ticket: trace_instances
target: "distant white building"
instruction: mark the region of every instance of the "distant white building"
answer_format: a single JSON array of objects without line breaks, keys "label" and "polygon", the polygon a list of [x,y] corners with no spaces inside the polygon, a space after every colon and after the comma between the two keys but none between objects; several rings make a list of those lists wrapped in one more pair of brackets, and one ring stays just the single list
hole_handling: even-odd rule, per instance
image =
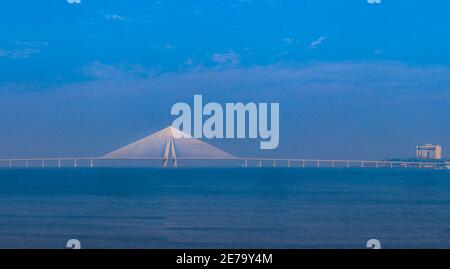
[{"label": "distant white building", "polygon": [[419,159],[438,160],[442,159],[442,147],[439,145],[426,144],[421,146],[416,146],[416,158]]}]

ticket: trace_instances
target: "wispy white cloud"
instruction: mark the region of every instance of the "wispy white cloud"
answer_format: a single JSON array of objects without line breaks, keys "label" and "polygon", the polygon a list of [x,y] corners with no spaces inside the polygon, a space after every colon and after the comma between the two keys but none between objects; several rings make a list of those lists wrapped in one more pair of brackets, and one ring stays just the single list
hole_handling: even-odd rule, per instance
[{"label": "wispy white cloud", "polygon": [[288,44],[291,45],[294,41],[294,39],[290,37],[286,37],[282,39],[283,42]]},{"label": "wispy white cloud", "polygon": [[327,39],[325,36],[321,36],[323,37],[320,37],[316,40],[311,43],[309,47],[309,49],[314,49],[318,46],[324,41]]},{"label": "wispy white cloud", "polygon": [[112,14],[108,14],[104,16],[106,17],[105,18],[108,20],[114,20],[121,21],[125,21],[125,17],[121,16],[122,15]]},{"label": "wispy white cloud", "polygon": [[382,0],[368,0],[366,1],[370,4],[381,4],[382,2]]},{"label": "wispy white cloud", "polygon": [[151,49],[162,50],[171,50],[175,48],[175,46],[169,43],[165,44],[163,44],[151,47],[153,48]]},{"label": "wispy white cloud", "polygon": [[382,49],[378,49],[374,51],[373,54],[374,55],[379,55],[383,53],[385,51]]},{"label": "wispy white cloud", "polygon": [[6,57],[14,59],[23,59],[28,58],[35,54],[39,53],[43,47],[47,45],[47,42],[33,41],[14,41],[7,45],[7,48],[0,48],[0,57]]},{"label": "wispy white cloud", "polygon": [[230,51],[226,53],[214,53],[212,57],[212,60],[217,63],[220,64],[227,64],[236,65],[240,63],[240,55],[231,50],[232,51]]},{"label": "wispy white cloud", "polygon": [[192,58],[187,58],[184,63],[184,65],[191,66],[193,65],[194,61]]},{"label": "wispy white cloud", "polygon": [[242,5],[248,5],[252,3],[252,1],[250,0],[238,0],[231,5],[233,6],[231,7],[236,8]]},{"label": "wispy white cloud", "polygon": [[126,64],[126,63],[118,65],[110,65],[103,63],[99,61],[95,61],[90,64],[81,68],[77,69],[76,71],[81,73],[88,77],[98,79],[123,79],[127,77],[144,77],[153,73],[148,70],[145,70],[142,66],[134,64]]},{"label": "wispy white cloud", "polygon": [[28,58],[33,55],[39,53],[40,49],[26,48],[24,49],[20,49],[8,50],[0,49],[0,57],[7,57],[15,59],[21,59]]},{"label": "wispy white cloud", "polygon": [[170,44],[166,44],[163,48],[166,50],[170,50],[174,48],[174,46]]},{"label": "wispy white cloud", "polygon": [[67,0],[67,3],[72,4],[81,4],[81,0]]},{"label": "wispy white cloud", "polygon": [[16,41],[12,42],[16,45],[21,46],[36,47],[40,47],[38,48],[48,45],[48,42],[36,41]]}]

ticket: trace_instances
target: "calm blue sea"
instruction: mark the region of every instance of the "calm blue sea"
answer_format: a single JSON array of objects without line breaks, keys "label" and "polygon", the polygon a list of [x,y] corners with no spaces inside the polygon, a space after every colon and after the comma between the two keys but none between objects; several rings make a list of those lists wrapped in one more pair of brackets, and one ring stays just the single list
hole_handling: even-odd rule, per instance
[{"label": "calm blue sea", "polygon": [[67,240],[73,238],[80,240],[83,248],[364,248],[367,240],[373,238],[380,239],[383,248],[450,248],[450,171],[439,170],[389,169],[295,169],[272,168],[180,169],[65,168],[61,169],[0,169],[0,248],[64,248]]}]

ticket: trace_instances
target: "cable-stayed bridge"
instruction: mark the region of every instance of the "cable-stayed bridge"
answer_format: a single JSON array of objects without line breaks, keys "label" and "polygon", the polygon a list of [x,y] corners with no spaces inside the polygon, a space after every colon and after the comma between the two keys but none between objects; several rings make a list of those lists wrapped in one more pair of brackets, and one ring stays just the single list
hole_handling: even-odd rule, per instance
[{"label": "cable-stayed bridge", "polygon": [[301,168],[312,167],[349,168],[353,167],[368,168],[429,168],[433,169],[450,168],[450,163],[438,162],[396,161],[374,160],[349,160],[315,159],[277,158],[243,157],[237,157],[191,136],[171,126],[116,150],[99,157],[27,158],[12,158],[0,159],[0,167],[7,168],[15,168],[22,167],[26,168],[37,167],[47,168],[52,167],[68,167],[127,166],[132,163],[138,163],[142,166],[178,167],[180,163],[189,163],[195,166],[201,166],[207,162],[221,166],[225,163],[232,166],[255,167],[294,167]]},{"label": "cable-stayed bridge", "polygon": [[143,166],[148,166],[142,163],[148,160],[149,166],[153,166],[149,162],[157,162],[163,167],[177,167],[179,163],[185,161],[202,163],[208,161],[226,162],[234,166],[251,167],[280,167],[303,168],[310,168],[314,167],[319,168],[430,168],[435,169],[446,168],[450,168],[450,162],[426,162],[404,161],[366,160],[302,159],[272,158],[247,158],[243,157],[223,158],[182,157],[178,157],[172,160],[172,164],[168,158],[160,157],[124,158],[83,157],[66,157],[62,158],[26,158],[0,159],[0,168],[49,168],[54,167],[58,168],[65,167],[95,167],[122,166],[120,165],[110,165],[107,163],[115,162],[127,167],[127,162],[138,162]]}]

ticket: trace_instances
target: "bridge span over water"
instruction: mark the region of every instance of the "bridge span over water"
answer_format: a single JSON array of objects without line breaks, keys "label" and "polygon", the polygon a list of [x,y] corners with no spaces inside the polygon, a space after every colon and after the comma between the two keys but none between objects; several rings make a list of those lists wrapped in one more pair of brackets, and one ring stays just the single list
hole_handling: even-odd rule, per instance
[{"label": "bridge span over water", "polygon": [[189,163],[189,166],[195,166],[200,167],[205,165],[210,166],[219,166],[244,167],[264,167],[319,168],[410,168],[433,169],[450,169],[450,162],[388,161],[390,160],[367,160],[311,159],[279,158],[240,157],[220,158],[184,157],[169,158],[165,157],[120,158],[88,157],[68,157],[56,158],[58,157],[44,158],[22,158],[0,159],[0,168],[54,168],[71,167],[75,168],[80,167],[127,167],[134,163],[134,166],[145,167],[177,167],[185,163]]},{"label": "bridge span over water", "polygon": [[450,163],[436,162],[389,161],[383,160],[348,160],[314,159],[278,158],[256,157],[238,157],[226,152],[203,141],[192,137],[176,128],[170,126],[159,131],[104,155],[100,157],[56,157],[48,158],[44,157],[36,158],[14,158],[0,159],[0,168],[21,168],[40,167],[44,168],[57,167],[125,167],[132,166],[151,167],[160,166],[164,167],[193,166],[210,166],[275,167],[294,167],[301,168],[312,167],[349,168],[353,167],[368,168],[429,168],[433,169],[450,168]]}]

